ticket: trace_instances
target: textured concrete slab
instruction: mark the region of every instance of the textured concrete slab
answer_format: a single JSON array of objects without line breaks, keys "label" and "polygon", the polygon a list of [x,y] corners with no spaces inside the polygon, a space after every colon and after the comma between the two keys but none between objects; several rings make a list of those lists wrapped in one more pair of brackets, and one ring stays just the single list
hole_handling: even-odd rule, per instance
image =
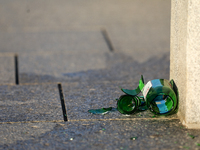
[{"label": "textured concrete slab", "polygon": [[[109,28],[107,29],[109,33],[111,39],[116,51],[122,52],[127,55],[131,57],[135,60],[140,63],[143,63],[147,61],[153,57],[162,57],[162,55],[170,51],[170,30],[168,26],[168,28],[160,27],[146,27],[150,24],[146,24],[146,26],[142,26],[138,25],[138,26],[127,27],[121,30],[117,28],[118,29]],[[168,22],[165,24],[169,26],[169,23]],[[159,33],[163,33],[164,34],[159,34]],[[168,21],[170,18],[169,16]]]},{"label": "textured concrete slab", "polygon": [[[0,148],[5,149],[13,149],[11,148],[20,149],[110,149],[152,149],[180,149],[184,148],[189,149],[199,149],[199,146],[197,146],[200,140],[200,130],[190,130],[183,127],[179,122],[180,121],[175,119],[169,120],[161,120],[163,119],[156,120],[154,119],[150,120],[137,119],[129,121],[107,121],[77,122],[54,123],[50,123],[12,124],[2,124],[0,127]],[[135,137],[135,140],[131,140],[132,137]],[[190,135],[194,136],[193,140]]]},{"label": "textured concrete slab", "polygon": [[87,53],[95,51],[106,52],[108,51],[108,48],[104,39],[100,31],[101,30],[89,31],[84,31],[78,30],[80,31],[68,31],[52,32],[54,31],[48,32],[25,32],[5,33],[3,32],[0,37],[0,51],[3,52],[14,52],[19,53],[19,55],[26,53],[30,53],[30,55],[31,55],[37,52],[55,52],[59,53],[62,52],[66,52]]},{"label": "textured concrete slab", "polygon": [[[20,83],[37,83],[44,82],[42,83],[51,82],[77,82],[106,81],[121,82],[120,86],[125,83],[131,86],[124,85],[128,88],[134,88],[133,83],[137,85],[141,74],[143,74],[146,82],[150,80],[160,78],[169,79],[169,53],[164,54],[162,57],[153,57],[147,61],[143,63],[139,63],[131,57],[127,56],[122,53],[114,52],[116,53],[106,53],[104,56],[100,54],[97,56],[94,56],[94,59],[92,58],[85,60],[85,63],[79,63],[80,66],[86,65],[82,69],[75,65],[73,68],[68,68],[69,64],[62,62],[68,62],[68,60],[64,59],[65,55],[61,53],[63,55],[53,56],[49,53],[49,57],[37,56],[33,56],[33,60],[30,56],[23,58],[25,62],[29,62],[29,63],[30,68],[24,64],[19,63],[21,67],[23,66],[24,68],[20,68]],[[79,70],[84,70],[85,71],[69,72],[68,73],[69,69]],[[72,63],[73,62],[77,63],[80,60],[75,61],[70,59]],[[90,61],[94,62],[95,60],[99,64],[95,63],[91,64]],[[37,61],[32,61],[37,58],[41,58]],[[89,70],[85,70],[83,69],[88,67]],[[94,69],[89,69],[88,65],[89,66]],[[89,57],[93,54],[88,54]],[[57,61],[55,63],[54,57]],[[51,65],[44,63],[47,62]],[[80,58],[84,58],[81,55]],[[85,64],[87,62],[90,64]],[[101,58],[98,56],[102,56]],[[41,60],[44,59],[45,61]],[[19,59],[22,60],[22,58]]]},{"label": "textured concrete slab", "polygon": [[[69,121],[71,120],[98,119],[121,119],[142,118],[151,118],[155,117],[160,118],[177,118],[176,114],[174,115],[169,116],[165,117],[161,116],[156,116],[152,113],[149,110],[137,113],[129,116],[121,114],[116,108],[117,108],[117,103],[116,99],[120,97],[120,96],[125,94],[120,90],[120,86],[125,86],[126,84],[117,82],[108,82],[102,81],[96,82],[92,81],[90,82],[81,82],[83,83],[78,82],[70,84],[63,84],[63,92],[64,90],[66,104],[67,114]],[[111,107],[115,108],[109,113],[104,115],[95,115],[88,112],[89,109],[95,109],[108,108],[106,107]],[[138,85],[138,83],[135,87],[135,89]]]},{"label": "textured concrete slab", "polygon": [[[84,71],[99,69],[103,69],[106,68],[106,53],[102,51],[97,52],[99,51],[92,50],[89,52],[82,52],[82,51],[81,47],[80,49],[77,53],[77,51],[73,52],[73,51],[60,52],[56,52],[42,53],[43,52],[38,53],[30,54],[32,53],[21,54],[19,57],[19,73],[20,83],[25,83],[28,81],[25,79],[24,81],[24,74],[31,75],[31,74],[35,74],[40,76],[44,76],[44,75],[48,76],[53,76],[54,78],[59,77],[64,77],[64,74],[68,73]],[[30,79],[28,82],[34,82],[34,79]]]},{"label": "textured concrete slab", "polygon": [[[169,79],[169,55],[168,53],[164,55],[160,58],[156,57],[153,57],[144,63],[141,64],[136,61],[130,57],[121,53],[116,52],[106,56],[106,64],[107,68],[103,69],[84,71],[79,72],[67,73],[63,74],[62,81],[63,82],[86,82],[90,83],[94,82],[98,82],[100,83],[104,81],[110,82],[110,84],[111,84],[115,83],[124,88],[129,88],[131,89],[137,87],[140,77],[141,74],[145,75],[144,76],[145,83],[149,81],[149,80],[156,79],[160,78]],[[38,81],[42,80],[42,77],[41,79],[37,78]],[[52,80],[57,80],[54,78],[52,78]]]},{"label": "textured concrete slab", "polygon": [[33,31],[40,32],[38,31],[61,30],[66,30],[75,28],[88,29],[95,27],[101,27],[106,25],[115,27],[132,26],[132,27],[137,26],[140,24],[146,25],[146,27],[153,28],[153,24],[155,24],[155,28],[163,26],[164,27],[169,26],[165,24],[167,22],[169,25],[170,5],[170,0],[163,1],[161,0],[150,0],[152,1],[144,0],[126,0],[122,1],[118,0],[100,0],[102,1],[94,0],[93,1],[89,0],[84,1],[78,0],[71,1],[61,0],[56,1],[52,0],[49,0],[49,2],[36,0],[37,1],[30,1],[20,0],[20,5],[19,2],[2,0],[0,8],[0,12],[2,15],[0,18],[1,25],[0,31],[14,32],[17,31]]},{"label": "textured concrete slab", "polygon": [[59,120],[63,120],[63,115],[57,85],[53,84],[48,84],[50,85],[43,85],[21,86],[0,86],[0,122],[11,122],[30,121],[44,121]]},{"label": "textured concrete slab", "polygon": [[0,84],[15,84],[15,67],[14,58],[14,54],[1,54],[0,52]]},{"label": "textured concrete slab", "polygon": [[[81,71],[85,71],[93,69],[102,69],[106,67],[106,53],[110,52],[101,32],[96,30],[97,31],[77,31],[59,32],[27,33],[10,33],[0,37],[0,43],[1,51],[10,51],[18,53],[19,57],[19,82],[24,84],[23,78],[20,74],[29,74],[43,75],[57,77],[61,77],[65,73],[77,72]],[[32,78],[29,82],[33,81]]]},{"label": "textured concrete slab", "polygon": [[[8,2],[4,1],[1,1],[0,12],[1,13],[0,20],[1,24],[0,28],[1,34],[1,48],[6,45],[2,42],[7,39],[11,39],[8,41],[11,45],[4,48],[5,50],[17,42],[18,40],[13,41],[13,38],[7,38],[8,37],[6,32],[40,32],[49,31],[60,32],[70,30],[91,30],[103,28],[106,28],[111,38],[115,49],[125,53],[140,62],[144,62],[153,56],[158,56],[169,51],[170,39],[170,0],[126,0],[122,1],[118,0],[100,0],[102,1],[94,0],[85,0],[83,3],[81,0],[67,1],[61,0],[55,1],[51,0],[47,3],[44,1],[30,1],[20,0],[20,2]],[[29,41],[26,43],[31,43],[32,47],[36,44],[38,43]],[[23,35],[18,34],[19,40]],[[32,49],[29,45],[27,49]],[[26,42],[29,38],[27,36]],[[34,39],[34,33],[32,39]],[[44,39],[40,41],[43,42],[44,40]]]}]

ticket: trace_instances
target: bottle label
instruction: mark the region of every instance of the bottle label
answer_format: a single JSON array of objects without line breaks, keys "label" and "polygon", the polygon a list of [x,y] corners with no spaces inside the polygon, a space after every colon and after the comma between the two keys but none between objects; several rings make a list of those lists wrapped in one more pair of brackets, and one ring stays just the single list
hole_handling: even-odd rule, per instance
[{"label": "bottle label", "polygon": [[149,91],[152,86],[152,84],[150,80],[144,87],[142,91],[144,98],[145,100],[146,98],[146,97]]}]

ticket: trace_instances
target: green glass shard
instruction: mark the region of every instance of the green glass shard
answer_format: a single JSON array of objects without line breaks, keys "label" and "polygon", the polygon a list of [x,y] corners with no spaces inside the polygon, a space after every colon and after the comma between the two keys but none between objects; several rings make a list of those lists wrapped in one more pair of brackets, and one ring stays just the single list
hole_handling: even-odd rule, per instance
[{"label": "green glass shard", "polygon": [[187,146],[183,146],[183,148],[188,149],[190,148]]},{"label": "green glass shard", "polygon": [[177,101],[177,106],[174,111],[174,113],[177,113],[178,112],[179,100],[179,92],[177,87],[173,79],[169,81],[171,82],[170,83],[176,95]]},{"label": "green glass shard", "polygon": [[200,146],[200,143],[196,143],[197,146]]},{"label": "green glass shard", "polygon": [[148,109],[148,108],[145,101],[144,102],[144,97],[142,96],[140,96],[140,100],[141,102],[138,108],[139,111],[144,111]]},{"label": "green glass shard", "polygon": [[147,110],[148,108],[146,105],[144,106],[140,106],[139,105],[138,110],[143,111]]},{"label": "green glass shard", "polygon": [[91,109],[87,111],[93,114],[100,114],[104,115],[108,113],[108,112],[112,110],[112,107],[109,107],[109,108],[95,109]]},{"label": "green glass shard", "polygon": [[141,74],[141,79],[139,80],[139,84],[137,88],[134,90],[125,89],[121,89],[125,94],[135,96],[139,94],[140,93],[144,86],[144,80],[142,75]]},{"label": "green glass shard", "polygon": [[130,140],[135,140],[139,137],[131,137]]},{"label": "green glass shard", "polygon": [[193,140],[195,137],[195,136],[190,134],[187,135],[190,136]]}]

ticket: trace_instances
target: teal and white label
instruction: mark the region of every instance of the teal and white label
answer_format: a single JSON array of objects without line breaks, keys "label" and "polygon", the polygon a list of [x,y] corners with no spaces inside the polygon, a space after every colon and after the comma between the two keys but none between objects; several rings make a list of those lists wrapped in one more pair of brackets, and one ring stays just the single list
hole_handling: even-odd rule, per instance
[{"label": "teal and white label", "polygon": [[144,87],[142,91],[144,98],[146,101],[146,97],[149,91],[152,86],[152,84],[150,80]]}]

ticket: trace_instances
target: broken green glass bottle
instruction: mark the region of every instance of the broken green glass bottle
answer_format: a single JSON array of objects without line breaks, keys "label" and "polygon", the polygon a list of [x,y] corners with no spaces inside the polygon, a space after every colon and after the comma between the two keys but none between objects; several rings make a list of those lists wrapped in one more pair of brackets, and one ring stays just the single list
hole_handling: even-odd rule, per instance
[{"label": "broken green glass bottle", "polygon": [[[173,80],[169,81],[165,79],[157,79],[149,81],[145,86],[144,83],[143,77],[142,75],[140,80],[138,88],[134,90],[122,89],[122,90],[126,95],[121,96],[118,101],[117,106],[118,109],[120,113],[125,114],[131,114],[135,113],[138,109],[140,110],[144,110],[148,108],[150,109],[150,111],[157,115],[169,115],[177,112],[178,110],[178,101],[179,99],[178,94],[178,90]],[[141,92],[142,92],[143,96],[139,97],[140,96],[136,96]]]}]

